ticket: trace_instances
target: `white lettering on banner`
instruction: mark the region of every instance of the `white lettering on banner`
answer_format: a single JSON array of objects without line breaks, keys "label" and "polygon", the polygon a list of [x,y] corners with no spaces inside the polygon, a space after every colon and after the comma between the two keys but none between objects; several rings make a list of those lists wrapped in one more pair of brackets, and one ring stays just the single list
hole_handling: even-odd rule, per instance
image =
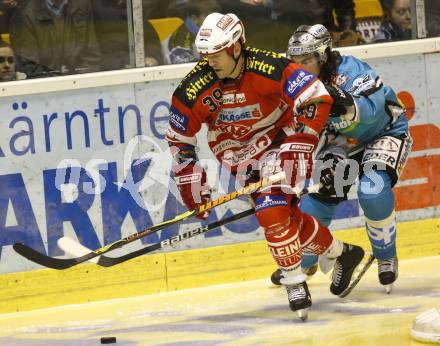
[{"label": "white lettering on banner", "polygon": [[[117,105],[110,101],[104,102],[104,99],[91,95],[87,101],[87,109],[78,109],[76,102],[67,103],[68,110],[56,111],[47,111],[48,107],[34,97],[34,101],[13,102],[11,107],[16,111],[30,113],[33,109],[41,110],[39,114],[18,115],[14,114],[12,120],[8,121],[8,117],[2,116],[2,123],[6,123],[4,129],[12,129],[4,133],[6,138],[10,138],[9,145],[0,144],[0,157],[11,156],[24,156],[37,155],[53,152],[63,152],[64,156],[74,150],[88,149],[92,153],[99,147],[106,148],[127,142],[126,138],[142,134],[142,114],[140,109],[136,104]],[[57,108],[57,104],[51,104],[52,108]],[[8,114],[8,109],[1,114]],[[109,103],[113,103],[113,107],[109,107]],[[5,106],[11,106],[5,101]],[[10,149],[10,152],[6,151],[6,147]]]}]

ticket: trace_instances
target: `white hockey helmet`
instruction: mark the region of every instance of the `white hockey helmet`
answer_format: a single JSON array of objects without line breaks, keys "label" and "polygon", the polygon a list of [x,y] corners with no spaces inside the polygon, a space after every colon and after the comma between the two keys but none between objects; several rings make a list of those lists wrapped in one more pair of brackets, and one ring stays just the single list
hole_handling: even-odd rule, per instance
[{"label": "white hockey helmet", "polygon": [[326,27],[320,24],[317,24],[312,26],[302,25],[298,27],[289,40],[286,55],[290,59],[295,56],[298,56],[316,53],[320,63],[324,63],[327,59],[327,56],[325,52],[327,48],[332,48],[332,40],[329,32]]},{"label": "white hockey helmet", "polygon": [[203,22],[196,36],[195,43],[197,50],[199,54],[206,55],[217,53],[232,46],[235,43],[239,41],[244,44],[246,40],[245,37],[244,27],[240,19],[236,15],[231,13],[225,14],[215,12],[208,15]]}]

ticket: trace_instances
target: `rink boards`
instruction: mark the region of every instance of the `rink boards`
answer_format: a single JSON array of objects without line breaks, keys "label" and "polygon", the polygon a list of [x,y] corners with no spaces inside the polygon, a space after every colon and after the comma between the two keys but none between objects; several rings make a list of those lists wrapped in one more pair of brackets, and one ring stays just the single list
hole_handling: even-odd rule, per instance
[{"label": "rink boards", "polygon": [[[47,304],[52,305],[57,294],[82,288],[93,282],[103,287],[104,295],[98,292],[81,299],[94,300],[119,292],[114,287],[123,286],[127,295],[176,289],[196,284],[197,268],[174,285],[170,262],[182,263],[183,259],[200,263],[200,255],[214,260],[221,254],[236,260],[245,250],[251,279],[268,274],[271,261],[266,255],[262,232],[253,217],[213,231],[198,239],[177,245],[173,250],[193,249],[194,257],[171,252],[141,259],[143,275],[130,265],[129,270],[123,266],[86,276],[98,269],[91,265],[63,272],[33,271],[40,268],[17,255],[10,246],[19,240],[51,256],[64,256],[56,241],[63,236],[69,236],[94,249],[164,220],[171,218],[185,210],[175,193],[175,187],[168,177],[171,161],[164,139],[171,93],[192,65],[181,67],[171,66],[56,78],[46,81],[16,82],[1,89],[0,122],[5,134],[0,140],[0,182],[0,273],[10,273],[0,278],[9,293],[23,289],[32,297],[39,290],[25,281],[38,283],[57,282],[48,292]],[[440,99],[439,40],[431,40],[353,48],[349,52],[366,59],[378,72],[384,82],[394,88],[408,108],[414,147],[401,180],[396,188],[398,219],[404,221],[438,217],[440,156]],[[201,162],[208,167],[209,181],[213,186],[219,181],[216,196],[235,189],[233,179],[219,170],[206,148],[203,132],[199,138]],[[353,188],[348,201],[340,205],[332,229],[343,229],[362,225],[362,212],[359,208]],[[200,225],[196,220],[192,220],[166,229],[123,249],[127,251],[159,241]],[[208,222],[248,208],[247,200],[241,199],[214,210]],[[210,274],[215,282],[249,278],[232,269],[228,274]],[[356,239],[361,232],[343,231]],[[7,308],[14,310],[14,299],[18,300],[18,293]],[[125,287],[124,282],[135,282],[133,288]],[[71,285],[78,280],[83,280],[80,286]],[[226,246],[219,249],[209,250],[213,246]],[[183,273],[182,268],[176,267],[176,272]],[[147,285],[145,277],[153,279]],[[199,275],[202,285],[205,276]],[[230,269],[238,265],[231,262]],[[439,238],[433,237],[431,245]],[[168,275],[164,277],[165,267]]]},{"label": "rink boards", "polygon": [[[144,256],[110,268],[99,267],[94,264],[86,264],[63,271],[47,269],[30,272],[3,274],[1,279],[3,284],[0,288],[0,295],[8,298],[0,301],[0,313],[21,311],[60,305],[151,294],[223,283],[269,278],[275,267],[264,240],[248,243],[243,243]],[[440,218],[399,223],[397,241],[399,258],[404,259],[440,255]],[[336,231],[336,236],[342,240],[361,245],[368,251],[369,245],[365,229],[353,229]]]}]

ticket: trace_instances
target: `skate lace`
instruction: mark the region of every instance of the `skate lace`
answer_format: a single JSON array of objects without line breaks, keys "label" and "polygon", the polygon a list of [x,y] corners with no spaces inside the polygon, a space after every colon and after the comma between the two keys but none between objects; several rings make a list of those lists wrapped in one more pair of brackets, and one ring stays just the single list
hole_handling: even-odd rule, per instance
[{"label": "skate lace", "polygon": [[289,301],[301,299],[304,299],[306,296],[306,292],[302,284],[297,284],[299,285],[291,286],[286,286],[287,288],[288,297]]},{"label": "skate lace", "polygon": [[339,261],[336,261],[332,275],[332,281],[334,285],[338,286],[341,280],[343,272],[342,267],[342,266]]},{"label": "skate lace", "polygon": [[390,258],[392,259],[378,261],[380,262],[378,264],[378,269],[379,273],[388,272],[394,272],[395,270],[395,263],[394,258]]}]

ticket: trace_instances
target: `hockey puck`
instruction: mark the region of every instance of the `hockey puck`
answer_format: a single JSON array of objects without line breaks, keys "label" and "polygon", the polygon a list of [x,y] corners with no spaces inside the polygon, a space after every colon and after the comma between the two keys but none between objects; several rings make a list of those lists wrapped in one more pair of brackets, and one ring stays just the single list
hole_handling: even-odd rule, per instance
[{"label": "hockey puck", "polygon": [[101,337],[101,344],[107,344],[116,343],[116,337]]}]

